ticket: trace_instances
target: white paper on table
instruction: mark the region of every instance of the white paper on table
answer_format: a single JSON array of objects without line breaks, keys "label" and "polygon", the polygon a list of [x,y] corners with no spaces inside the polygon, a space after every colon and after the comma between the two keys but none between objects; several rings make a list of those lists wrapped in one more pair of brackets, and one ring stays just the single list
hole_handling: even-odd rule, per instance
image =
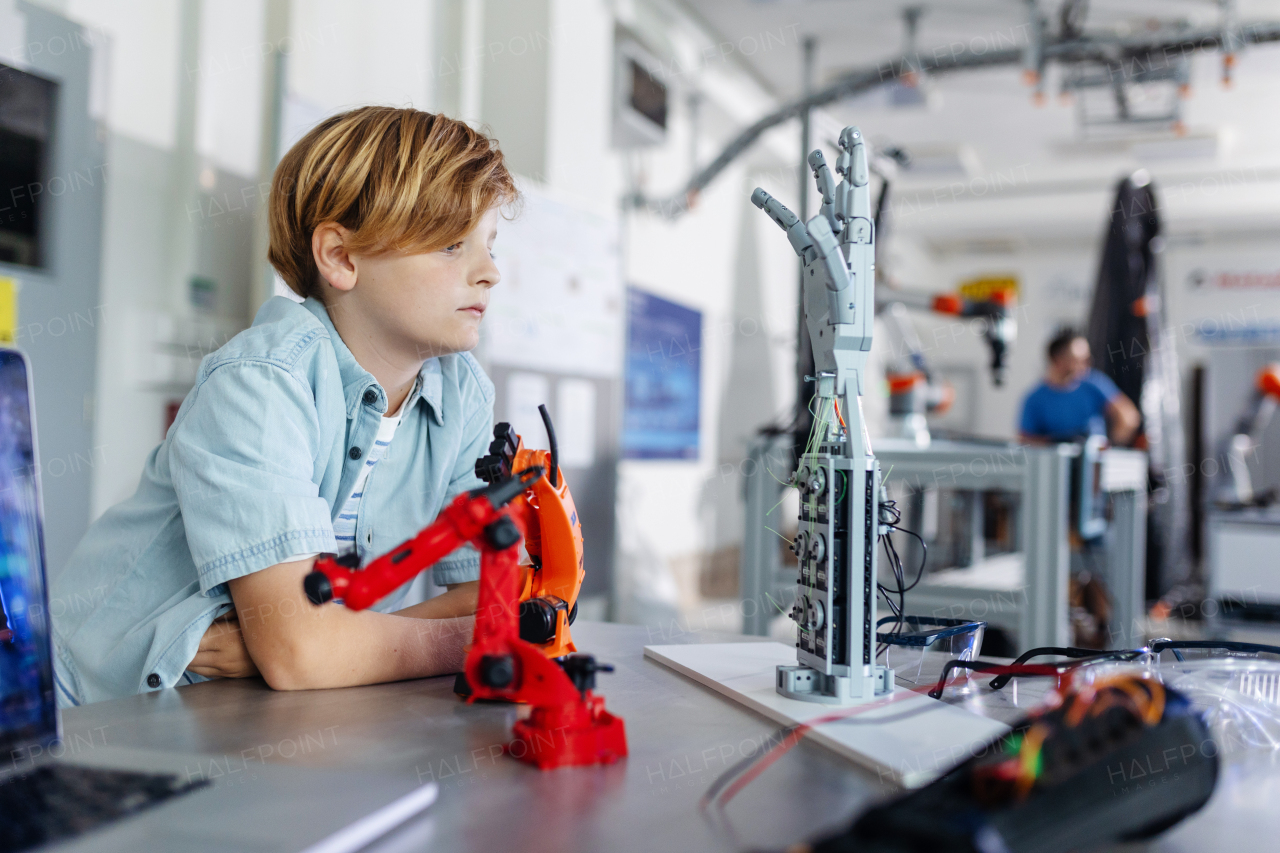
[{"label": "white paper on table", "polygon": [[993,739],[1009,731],[1004,724],[899,687],[893,696],[862,707],[853,704],[843,709],[852,719],[829,719],[843,710],[838,707],[783,697],[776,692],[776,666],[796,664],[795,648],[772,642],[731,643],[645,646],[644,655],[787,727],[827,717],[828,721],[806,731],[805,737],[877,773],[879,778],[910,788],[922,787],[972,755],[979,755]]}]

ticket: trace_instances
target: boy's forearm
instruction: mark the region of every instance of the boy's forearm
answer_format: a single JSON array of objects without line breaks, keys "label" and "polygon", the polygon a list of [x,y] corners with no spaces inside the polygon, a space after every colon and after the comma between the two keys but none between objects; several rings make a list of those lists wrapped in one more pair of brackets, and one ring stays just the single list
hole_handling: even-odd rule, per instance
[{"label": "boy's forearm", "polygon": [[364,618],[334,623],[334,631],[320,642],[313,642],[308,651],[298,651],[292,664],[277,668],[270,676],[264,673],[272,687],[279,689],[314,689],[366,685],[460,672],[465,660],[465,647],[470,641],[474,620],[470,617],[440,620],[409,619],[395,615],[369,612],[345,614]]},{"label": "boy's forearm", "polygon": [[282,690],[329,688],[373,684],[446,674],[461,671],[465,658],[465,649],[471,638],[475,618],[469,616],[450,619],[418,619],[371,611],[353,612],[339,606],[327,605],[328,611],[320,631],[299,631],[300,636],[275,639],[276,649],[265,656],[250,637],[245,637],[252,657],[271,687]]},{"label": "boy's forearm", "polygon": [[444,674],[461,670],[474,623],[473,616],[441,619],[414,618],[371,611],[352,611],[334,604],[315,607],[304,598],[301,582],[313,561],[281,564],[230,582],[246,647],[265,680],[275,689],[312,689],[362,685]]},{"label": "boy's forearm", "polygon": [[463,583],[447,585],[447,591],[431,599],[398,611],[397,615],[421,619],[445,619],[471,615],[475,612],[478,599],[479,581]]},{"label": "boy's forearm", "polygon": [[348,686],[370,684],[455,673],[462,671],[474,626],[474,617],[469,615],[452,618],[429,619],[407,618],[394,614],[368,612],[362,615],[376,617],[377,630],[365,634],[375,620],[371,618],[368,626],[360,626],[354,634],[340,638],[344,646],[340,659],[332,659],[332,663],[342,662],[342,666],[332,668],[327,665],[312,674],[312,678],[331,679],[341,682],[323,686]]}]

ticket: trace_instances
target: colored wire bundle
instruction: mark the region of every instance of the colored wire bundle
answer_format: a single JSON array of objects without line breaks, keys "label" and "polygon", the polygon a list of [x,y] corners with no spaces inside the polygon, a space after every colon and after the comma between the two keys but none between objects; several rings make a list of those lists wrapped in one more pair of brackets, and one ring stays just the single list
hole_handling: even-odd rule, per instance
[{"label": "colored wire bundle", "polygon": [[[1002,756],[983,766],[976,768],[973,777],[974,794],[984,803],[995,804],[1025,799],[1045,773],[1044,755],[1047,745],[1069,737],[1087,720],[1095,720],[1116,709],[1139,725],[1154,726],[1163,718],[1166,701],[1165,688],[1154,678],[1133,675],[1117,675],[1069,689],[1060,694],[1060,701],[1037,712],[1028,726],[1005,739]],[[1068,749],[1079,749],[1067,742]]]}]

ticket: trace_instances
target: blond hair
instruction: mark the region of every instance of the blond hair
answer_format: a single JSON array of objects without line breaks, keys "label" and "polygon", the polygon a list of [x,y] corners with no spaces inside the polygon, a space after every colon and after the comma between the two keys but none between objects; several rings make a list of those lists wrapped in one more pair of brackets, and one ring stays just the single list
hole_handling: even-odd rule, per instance
[{"label": "blond hair", "polygon": [[267,257],[287,285],[301,296],[319,295],[319,277],[310,242],[316,226],[329,222],[339,223],[352,233],[344,244],[349,252],[376,254],[389,251],[428,252],[450,246],[471,231],[490,208],[517,200],[518,192],[495,140],[457,120],[412,109],[366,106],[333,116],[319,123],[291,148],[275,169],[268,206],[270,243]]}]

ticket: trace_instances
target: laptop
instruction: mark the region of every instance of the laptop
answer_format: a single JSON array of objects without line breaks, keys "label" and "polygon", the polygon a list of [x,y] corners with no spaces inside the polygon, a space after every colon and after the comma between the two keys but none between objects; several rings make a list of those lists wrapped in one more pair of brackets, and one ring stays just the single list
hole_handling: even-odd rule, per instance
[{"label": "laptop", "polygon": [[53,759],[61,729],[55,699],[51,636],[47,603],[42,513],[29,367],[23,354],[0,346],[0,853],[53,848],[59,851],[256,850],[344,853],[362,848],[428,807],[438,795],[436,783],[422,784],[412,773],[400,776],[332,771],[263,764],[250,777],[224,782],[188,771],[202,761],[199,756],[104,747]]}]

